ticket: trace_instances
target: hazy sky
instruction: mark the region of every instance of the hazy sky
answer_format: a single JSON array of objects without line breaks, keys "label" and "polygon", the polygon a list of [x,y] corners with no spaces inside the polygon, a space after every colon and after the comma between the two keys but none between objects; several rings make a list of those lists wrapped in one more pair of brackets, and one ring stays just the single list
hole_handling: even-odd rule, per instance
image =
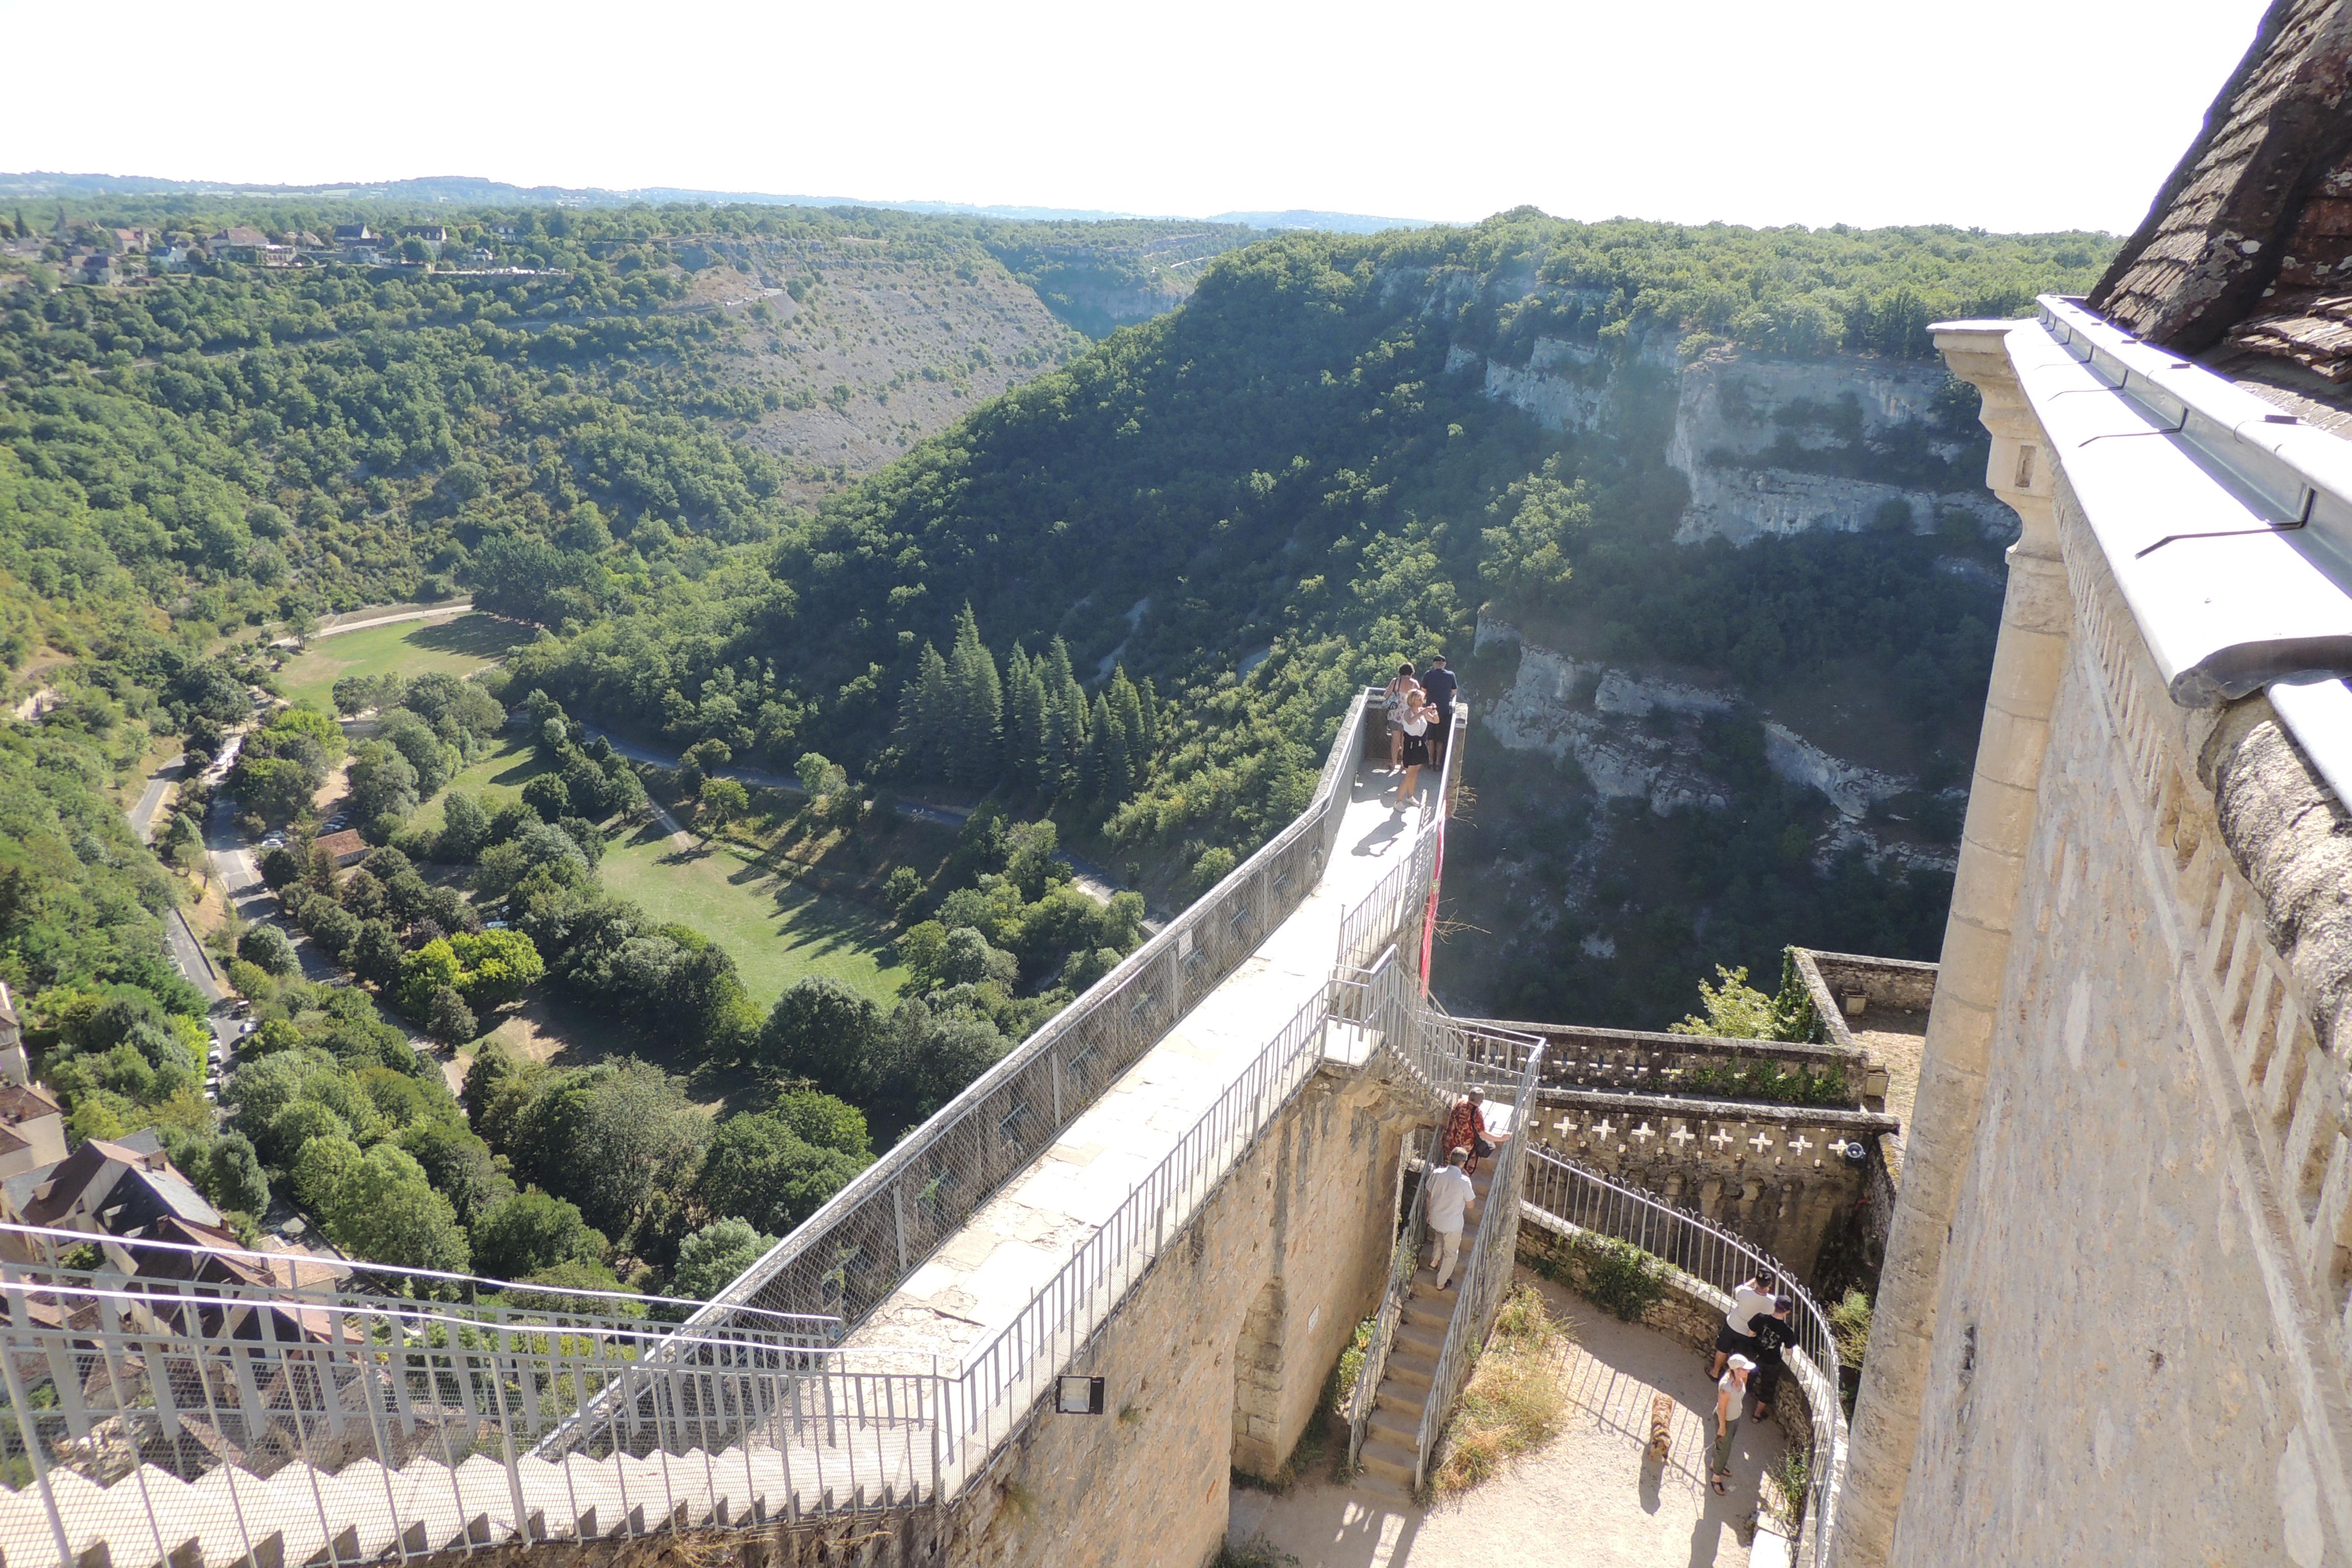
[{"label": "hazy sky", "polygon": [[92,8],[4,0],[13,70],[0,100],[0,166],[292,184],[465,173],[521,184],[693,188],[1182,213],[1299,207],[1455,220],[1528,203],[1559,216],[1805,224],[1939,221],[2004,229],[2133,228],[2253,32],[2263,0],[1979,0],[1969,6],[1903,0],[1499,0],[1471,5],[1205,0],[1184,7],[1023,0],[1016,4],[506,4],[414,0],[401,6],[129,3]]}]

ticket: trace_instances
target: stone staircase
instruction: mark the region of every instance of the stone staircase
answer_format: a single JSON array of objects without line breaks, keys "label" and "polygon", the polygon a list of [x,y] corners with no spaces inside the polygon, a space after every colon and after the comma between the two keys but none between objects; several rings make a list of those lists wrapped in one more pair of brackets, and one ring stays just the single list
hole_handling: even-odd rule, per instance
[{"label": "stone staircase", "polygon": [[1464,1240],[1450,1289],[1440,1292],[1425,1252],[1413,1275],[1396,1327],[1360,1454],[1361,1470],[1355,1487],[1390,1503],[1412,1502],[1421,1423],[1440,1355],[1454,1311],[1477,1221],[1484,1214],[1494,1165],[1490,1159],[1472,1176],[1476,1201],[1465,1220]]},{"label": "stone staircase", "polygon": [[[746,1526],[848,1508],[886,1509],[918,1501],[930,1487],[929,1436],[848,1428],[849,1443],[734,1446],[720,1450],[567,1456],[560,1462],[520,1457],[512,1480],[499,1457],[478,1453],[454,1466],[421,1457],[394,1470],[363,1457],[331,1473],[297,1462],[263,1477],[230,1464],[213,1468],[193,1484],[148,1463],[102,1487],[69,1470],[51,1471],[70,1560],[88,1568],[294,1568],[512,1542],[596,1540],[680,1529]],[[0,1549],[10,1562],[54,1559],[55,1536],[37,1488],[0,1494]]]}]

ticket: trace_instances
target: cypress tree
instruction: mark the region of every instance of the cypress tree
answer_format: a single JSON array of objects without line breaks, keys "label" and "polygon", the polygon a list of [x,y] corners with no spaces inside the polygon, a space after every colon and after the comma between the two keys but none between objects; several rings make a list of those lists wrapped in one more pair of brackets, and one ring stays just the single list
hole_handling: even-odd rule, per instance
[{"label": "cypress tree", "polygon": [[1087,742],[1088,709],[1085,695],[1075,678],[1066,643],[1057,636],[1049,647],[1043,674],[1046,702],[1049,773],[1048,785],[1056,795],[1076,785]]},{"label": "cypress tree", "polygon": [[1008,755],[1016,777],[1023,786],[1042,792],[1046,790],[1046,693],[1040,675],[1043,660],[1033,661],[1017,642],[1008,661],[1005,679]]},{"label": "cypress tree", "polygon": [[1000,674],[992,656],[980,637],[973,612],[968,603],[959,616],[952,651],[946,662],[953,733],[943,743],[955,777],[976,786],[992,781],[1001,766],[1003,745],[1003,691]]},{"label": "cypress tree", "polygon": [[1108,695],[1109,707],[1121,732],[1121,765],[1118,794],[1120,799],[1130,794],[1142,776],[1150,753],[1139,691],[1126,675],[1123,667],[1116,668]]},{"label": "cypress tree", "polygon": [[920,774],[939,774],[952,710],[948,665],[933,645],[926,642],[919,658],[918,671],[902,694],[899,732],[908,771]]},{"label": "cypress tree", "polygon": [[1157,754],[1162,744],[1162,711],[1153,681],[1147,677],[1139,689],[1139,705],[1140,717],[1141,757],[1147,759]]}]

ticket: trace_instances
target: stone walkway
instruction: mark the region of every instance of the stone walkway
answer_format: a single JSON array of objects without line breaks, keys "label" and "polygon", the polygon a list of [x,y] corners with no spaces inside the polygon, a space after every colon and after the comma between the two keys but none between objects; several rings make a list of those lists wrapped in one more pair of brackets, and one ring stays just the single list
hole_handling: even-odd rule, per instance
[{"label": "stone walkway", "polygon": [[[992,1341],[1158,1164],[1276,1035],[1329,982],[1341,918],[1409,851],[1421,811],[1393,808],[1394,781],[1367,766],[1359,770],[1333,854],[1313,892],[1221,985],[1183,1017],[1069,1128],[1056,1145],[1003,1189],[848,1337],[849,1346],[911,1350],[955,1359]],[[1433,793],[1434,779],[1423,770],[1423,799]]]},{"label": "stone walkway", "polygon": [[[1751,1550],[1759,1472],[1780,1459],[1785,1441],[1779,1426],[1748,1421],[1735,1442],[1731,1493],[1718,1499],[1705,1484],[1706,1449],[1711,1432],[1712,1387],[1698,1352],[1650,1330],[1625,1324],[1521,1268],[1575,1336],[1560,1368],[1570,1407],[1562,1435],[1483,1487],[1428,1510],[1381,1508],[1350,1489],[1328,1483],[1303,1484],[1286,1496],[1234,1489],[1229,1535],[1237,1543],[1261,1536],[1307,1568],[1742,1568],[1787,1563],[1785,1545],[1768,1532]],[[1671,1458],[1662,1468],[1645,1449],[1652,1396],[1664,1390],[1676,1401]]]}]

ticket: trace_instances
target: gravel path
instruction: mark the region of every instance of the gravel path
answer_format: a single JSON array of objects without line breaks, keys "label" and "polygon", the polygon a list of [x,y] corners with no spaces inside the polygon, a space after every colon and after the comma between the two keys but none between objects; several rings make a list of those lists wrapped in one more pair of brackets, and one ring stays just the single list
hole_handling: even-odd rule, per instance
[{"label": "gravel path", "polygon": [[[1779,1426],[1748,1420],[1735,1441],[1732,1492],[1717,1499],[1704,1481],[1713,1388],[1699,1353],[1651,1331],[1619,1321],[1549,1282],[1538,1282],[1548,1301],[1576,1335],[1560,1369],[1570,1404],[1563,1434],[1494,1481],[1429,1510],[1390,1510],[1352,1489],[1330,1484],[1303,1485],[1285,1497],[1234,1489],[1229,1534],[1236,1542],[1261,1535],[1307,1568],[1760,1568],[1787,1560],[1770,1536],[1750,1555],[1760,1469],[1778,1461],[1785,1444]],[[1664,1390],[1676,1401],[1671,1458],[1661,1468],[1644,1449],[1652,1396]]]}]

